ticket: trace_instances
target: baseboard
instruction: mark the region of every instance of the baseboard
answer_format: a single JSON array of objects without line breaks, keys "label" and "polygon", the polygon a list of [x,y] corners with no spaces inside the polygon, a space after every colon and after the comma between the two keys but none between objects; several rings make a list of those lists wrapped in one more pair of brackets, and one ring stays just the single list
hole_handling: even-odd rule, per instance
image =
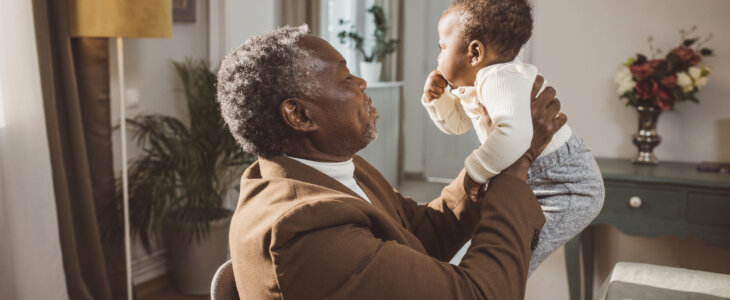
[{"label": "baseboard", "polygon": [[154,251],[149,255],[137,258],[132,261],[132,274],[133,282],[135,285],[143,283],[159,277],[167,272],[168,269],[167,254],[165,249],[159,249]]},{"label": "baseboard", "polygon": [[422,172],[404,172],[403,174],[403,178],[406,180],[425,180],[426,178]]},{"label": "baseboard", "polygon": [[437,183],[446,184],[452,183],[451,182],[455,179],[453,178],[428,177],[424,175],[426,174],[420,172],[416,173],[417,172],[407,172],[405,173],[404,174],[404,179],[406,180],[421,181]]}]

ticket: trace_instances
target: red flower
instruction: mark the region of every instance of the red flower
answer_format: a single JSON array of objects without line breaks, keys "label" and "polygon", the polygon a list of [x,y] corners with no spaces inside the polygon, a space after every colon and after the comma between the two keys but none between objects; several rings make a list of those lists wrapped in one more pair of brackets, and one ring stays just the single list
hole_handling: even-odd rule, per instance
[{"label": "red flower", "polygon": [[671,93],[663,89],[659,89],[658,92],[652,102],[663,110],[671,110],[675,101],[675,99]]},{"label": "red flower", "polygon": [[697,54],[694,50],[683,46],[681,46],[672,50],[671,53],[681,61],[681,62],[686,63],[691,66],[697,65],[701,60],[701,56]]},{"label": "red flower", "polygon": [[648,79],[638,82],[635,88],[636,92],[638,98],[644,100],[650,100],[654,98],[659,92],[659,86],[657,82],[651,79]]},{"label": "red flower", "polygon": [[672,89],[676,87],[677,79],[677,75],[675,74],[671,74],[667,75],[660,80],[661,85],[669,89]]},{"label": "red flower", "polygon": [[653,72],[653,68],[650,64],[646,62],[640,63],[637,61],[629,67],[629,68],[631,72],[637,80],[637,81],[641,81],[647,78]]},{"label": "red flower", "polygon": [[665,62],[664,59],[652,59],[649,63],[650,67],[654,70],[663,68],[664,62]]}]

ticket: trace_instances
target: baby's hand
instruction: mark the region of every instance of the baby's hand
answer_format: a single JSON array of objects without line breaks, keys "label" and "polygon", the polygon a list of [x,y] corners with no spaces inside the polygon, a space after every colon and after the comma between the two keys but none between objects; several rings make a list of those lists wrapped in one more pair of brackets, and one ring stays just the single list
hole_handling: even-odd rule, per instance
[{"label": "baby's hand", "polygon": [[424,95],[428,102],[439,99],[444,92],[448,84],[445,78],[441,74],[438,70],[433,70],[429,75],[425,83],[424,90]]}]

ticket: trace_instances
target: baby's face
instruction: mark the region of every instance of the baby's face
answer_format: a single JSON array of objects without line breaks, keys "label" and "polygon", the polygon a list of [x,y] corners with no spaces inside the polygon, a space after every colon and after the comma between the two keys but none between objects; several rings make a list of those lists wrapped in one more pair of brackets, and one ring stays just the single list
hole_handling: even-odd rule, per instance
[{"label": "baby's face", "polygon": [[438,25],[439,42],[439,46],[441,50],[438,57],[438,64],[437,69],[444,77],[452,88],[464,86],[473,86],[478,70],[474,68],[471,64],[468,49],[468,44],[462,36],[463,28],[458,20],[459,14],[454,8],[449,8],[441,18]]}]

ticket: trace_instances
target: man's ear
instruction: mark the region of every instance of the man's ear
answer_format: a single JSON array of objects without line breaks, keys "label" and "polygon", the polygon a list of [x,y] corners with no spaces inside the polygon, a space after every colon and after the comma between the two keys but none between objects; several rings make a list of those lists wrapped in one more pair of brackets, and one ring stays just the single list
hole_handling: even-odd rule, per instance
[{"label": "man's ear", "polygon": [[474,40],[470,42],[467,50],[471,65],[476,66],[480,65],[487,60],[487,48],[482,42],[477,40]]},{"label": "man's ear", "polygon": [[304,132],[309,132],[317,130],[318,126],[311,116],[312,103],[299,98],[288,98],[282,102],[280,109],[281,115],[284,122],[295,131]]}]

